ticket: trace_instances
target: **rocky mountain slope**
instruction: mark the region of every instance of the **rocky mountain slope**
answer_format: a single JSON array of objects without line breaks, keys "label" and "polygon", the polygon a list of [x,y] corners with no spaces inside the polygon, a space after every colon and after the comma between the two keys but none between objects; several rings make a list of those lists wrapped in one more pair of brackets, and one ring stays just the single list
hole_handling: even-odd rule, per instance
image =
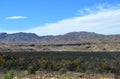
[{"label": "rocky mountain slope", "polygon": [[91,32],[71,32],[64,35],[52,36],[37,36],[36,34],[32,33],[25,33],[19,32],[21,33],[6,34],[8,33],[0,33],[0,51],[120,51],[120,37],[119,33],[118,35],[106,35],[98,34]]},{"label": "rocky mountain slope", "polygon": [[31,33],[24,33],[20,32],[20,33],[9,34],[5,33],[0,33],[0,42],[4,42],[15,43],[24,43],[22,42],[26,43],[24,42],[28,43],[26,42],[31,42],[39,40],[39,36],[35,35],[37,34]]}]

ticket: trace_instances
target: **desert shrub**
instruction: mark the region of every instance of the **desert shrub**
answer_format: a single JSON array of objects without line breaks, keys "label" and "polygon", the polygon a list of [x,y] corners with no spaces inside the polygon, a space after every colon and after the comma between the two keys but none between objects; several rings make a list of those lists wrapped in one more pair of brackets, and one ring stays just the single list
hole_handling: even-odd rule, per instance
[{"label": "desert shrub", "polygon": [[16,75],[15,71],[11,71],[7,73],[3,78],[4,79],[13,79]]},{"label": "desert shrub", "polygon": [[65,67],[62,67],[60,70],[60,72],[64,73],[68,71],[67,70]]},{"label": "desert shrub", "polygon": [[35,74],[35,69],[33,67],[29,67],[28,70],[28,74]]}]

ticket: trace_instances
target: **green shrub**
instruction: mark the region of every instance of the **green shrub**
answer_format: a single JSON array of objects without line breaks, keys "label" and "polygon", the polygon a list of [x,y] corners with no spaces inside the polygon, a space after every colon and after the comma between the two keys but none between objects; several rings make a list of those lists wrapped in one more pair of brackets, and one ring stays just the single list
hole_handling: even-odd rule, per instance
[{"label": "green shrub", "polygon": [[10,71],[12,72],[8,72],[3,78],[4,79],[13,79],[16,75],[14,71]]},{"label": "green shrub", "polygon": [[28,70],[28,74],[35,74],[35,69],[33,67],[29,67]]}]

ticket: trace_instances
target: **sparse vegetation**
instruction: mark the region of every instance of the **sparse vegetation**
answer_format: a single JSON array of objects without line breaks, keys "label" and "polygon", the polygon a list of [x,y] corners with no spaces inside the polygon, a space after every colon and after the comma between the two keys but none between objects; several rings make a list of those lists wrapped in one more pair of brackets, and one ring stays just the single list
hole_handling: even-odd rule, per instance
[{"label": "sparse vegetation", "polygon": [[[6,79],[14,78],[12,77],[16,75],[12,73],[7,73],[5,72],[11,71],[9,70],[14,70],[19,71],[23,73],[22,71],[26,71],[27,69],[26,75],[31,75],[31,74],[35,75],[37,71],[38,72],[42,72],[46,73],[55,72],[59,72],[59,76],[60,74],[60,73],[64,74],[69,71],[70,72],[82,73],[87,74],[94,74],[92,75],[99,74],[104,74],[108,73],[115,74],[116,76],[116,72],[115,72],[120,66],[118,58],[119,58],[119,53],[115,52],[114,53],[106,52],[15,52],[10,52],[6,53],[1,53],[0,62],[0,71],[5,73],[6,73],[6,74],[4,78]],[[117,58],[118,56],[116,63],[118,65],[113,64],[115,60],[116,59],[111,58],[111,53],[112,55],[112,56],[116,56],[117,53]],[[118,70],[117,75],[118,75],[120,74]]]}]

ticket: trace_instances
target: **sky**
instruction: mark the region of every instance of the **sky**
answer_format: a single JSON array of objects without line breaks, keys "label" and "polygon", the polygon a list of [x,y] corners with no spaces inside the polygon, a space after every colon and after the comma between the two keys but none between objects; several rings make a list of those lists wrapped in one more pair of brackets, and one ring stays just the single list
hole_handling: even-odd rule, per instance
[{"label": "sky", "polygon": [[0,32],[14,33],[18,32],[35,33],[40,36],[47,35],[61,35],[70,32],[76,32],[85,31],[98,33],[103,34],[120,34],[120,0],[0,0]]}]

